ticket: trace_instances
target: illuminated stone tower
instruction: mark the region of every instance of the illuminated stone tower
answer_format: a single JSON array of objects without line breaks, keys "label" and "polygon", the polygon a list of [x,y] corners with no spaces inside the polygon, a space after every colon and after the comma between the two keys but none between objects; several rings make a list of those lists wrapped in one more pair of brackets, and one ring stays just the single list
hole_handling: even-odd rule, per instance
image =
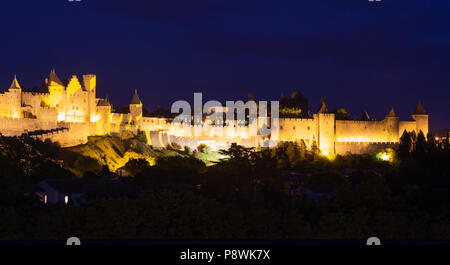
[{"label": "illuminated stone tower", "polygon": [[386,125],[387,141],[390,142],[398,142],[399,138],[399,118],[394,109],[395,108],[392,108],[385,118]]},{"label": "illuminated stone tower", "polygon": [[16,76],[14,76],[14,80],[13,80],[11,85],[8,90],[10,105],[10,117],[16,118],[20,118],[22,117],[21,106],[21,88],[17,80]]},{"label": "illuminated stone tower", "polygon": [[314,117],[317,122],[317,136],[318,146],[320,150],[323,154],[327,156],[335,153],[334,143],[335,141],[335,113],[329,113],[324,99],[322,98],[320,107],[317,114],[314,115]]},{"label": "illuminated stone tower", "polygon": [[80,83],[76,75],[73,75],[71,79],[69,80],[67,85],[65,89],[66,113],[66,121],[71,122],[85,122],[89,120],[89,117],[87,113],[87,108],[88,104],[85,97],[80,95],[82,92],[82,88]]},{"label": "illuminated stone tower", "polygon": [[97,134],[102,135],[108,134],[110,133],[111,113],[111,105],[108,99],[108,97],[105,98],[107,99],[100,99],[96,107],[97,116],[96,119],[96,124]]},{"label": "illuminated stone tower", "polygon": [[140,121],[141,117],[142,119],[143,110],[142,103],[138,95],[137,90],[135,90],[135,92],[129,105],[129,109],[132,119],[132,124],[139,125]]},{"label": "illuminated stone tower", "polygon": [[88,91],[88,105],[87,112],[91,122],[95,122],[96,120],[96,75],[88,74],[90,75],[83,75],[83,84],[84,88]]},{"label": "illuminated stone tower", "polygon": [[423,106],[421,102],[419,101],[412,115],[411,115],[414,121],[415,119],[416,123],[416,133],[418,133],[421,131],[423,132],[425,136],[428,134],[428,115]]},{"label": "illuminated stone tower", "polygon": [[46,80],[46,84],[48,88],[49,93],[48,98],[48,103],[51,108],[56,108],[57,112],[57,121],[64,121],[66,118],[66,110],[67,112],[66,103],[66,92],[63,84],[59,78],[56,74],[54,69],[52,69],[49,76]]},{"label": "illuminated stone tower", "polygon": [[58,105],[58,107],[62,107],[60,103],[66,97],[63,97],[64,91],[64,85],[56,74],[54,69],[52,69],[50,73],[48,78],[46,79],[46,83],[48,88],[49,96],[48,100],[51,107],[56,107],[54,106]]}]

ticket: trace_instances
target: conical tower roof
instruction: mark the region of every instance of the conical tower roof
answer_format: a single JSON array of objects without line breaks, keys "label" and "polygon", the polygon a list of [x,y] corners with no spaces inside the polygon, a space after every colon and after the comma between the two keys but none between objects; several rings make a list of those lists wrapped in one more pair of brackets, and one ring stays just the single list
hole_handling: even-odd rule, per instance
[{"label": "conical tower roof", "polygon": [[59,78],[56,74],[55,70],[53,69],[52,69],[49,76],[48,80],[48,84],[51,84],[53,82],[59,85],[63,86],[63,84]]},{"label": "conical tower roof", "polygon": [[105,99],[100,99],[97,105],[98,106],[111,106],[111,105],[107,96]]},{"label": "conical tower roof", "polygon": [[414,114],[419,115],[423,114],[421,115],[427,114],[427,113],[424,108],[421,102],[422,101],[419,101],[413,113]]},{"label": "conical tower roof", "polygon": [[130,105],[133,104],[142,104],[141,100],[139,98],[137,91],[137,89],[135,89],[135,92],[130,103]]},{"label": "conical tower roof", "polygon": [[21,89],[21,88],[17,80],[16,75],[15,75],[11,85],[9,89]]},{"label": "conical tower roof", "polygon": [[362,114],[361,119],[359,120],[364,121],[369,121],[370,119],[370,117],[368,113],[366,112],[368,111],[364,111]]},{"label": "conical tower roof", "polygon": [[319,109],[318,112],[319,113],[327,113],[329,112],[324,98],[321,99],[321,104]]},{"label": "conical tower roof", "polygon": [[394,109],[395,108],[392,108],[389,113],[388,113],[386,117],[398,117]]}]

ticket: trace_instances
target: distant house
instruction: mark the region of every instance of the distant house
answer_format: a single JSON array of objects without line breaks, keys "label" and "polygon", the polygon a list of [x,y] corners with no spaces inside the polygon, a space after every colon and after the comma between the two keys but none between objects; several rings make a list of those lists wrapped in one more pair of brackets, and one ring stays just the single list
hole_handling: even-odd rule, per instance
[{"label": "distant house", "polygon": [[60,180],[45,180],[41,182],[37,185],[42,191],[38,196],[40,196],[42,201],[46,204],[62,204],[60,203],[68,204],[70,203],[77,206],[85,202],[85,192],[83,188],[83,181],[79,180],[71,179],[64,179]]},{"label": "distant house", "polygon": [[40,189],[35,194],[39,196],[44,204],[70,204],[75,206],[79,206],[85,203],[90,199],[112,197],[128,196],[129,197],[136,196],[138,189],[135,185],[129,184],[125,184],[115,180],[93,179],[49,179],[41,182],[36,186]]}]

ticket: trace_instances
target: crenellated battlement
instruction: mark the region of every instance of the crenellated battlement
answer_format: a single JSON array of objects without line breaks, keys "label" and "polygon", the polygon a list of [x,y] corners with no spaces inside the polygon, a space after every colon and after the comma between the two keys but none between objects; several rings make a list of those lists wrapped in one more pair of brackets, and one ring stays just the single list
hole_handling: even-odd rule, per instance
[{"label": "crenellated battlement", "polygon": [[280,123],[281,121],[288,122],[309,122],[314,121],[314,118],[279,118]]},{"label": "crenellated battlement", "polygon": [[26,95],[26,94],[30,94],[34,96],[35,95],[49,95],[49,93],[47,92],[29,91],[23,91],[22,93]]},{"label": "crenellated battlement", "polygon": [[395,145],[400,143],[398,142],[338,142],[340,141],[336,142],[342,145]]},{"label": "crenellated battlement", "polygon": [[173,119],[143,116],[143,105],[136,89],[131,99],[128,109],[123,109],[119,112],[113,112],[111,103],[106,99],[96,97],[96,75],[83,75],[81,79],[74,75],[64,84],[53,69],[46,80],[43,91],[23,91],[16,76],[8,90],[0,94],[0,134],[12,136],[28,135],[38,139],[56,141],[65,146],[79,144],[87,141],[87,137],[93,135],[105,135],[126,131],[137,132],[142,131],[151,136],[150,132],[166,132],[168,142],[172,139],[179,144],[188,143],[192,145],[203,139],[211,145],[217,146],[236,141],[257,147],[261,140],[296,142],[303,140],[309,144],[316,142],[323,154],[343,153],[349,150],[353,152],[364,152],[385,146],[395,146],[404,130],[428,133],[428,116],[420,102],[412,114],[412,121],[401,121],[393,109],[380,121],[371,120],[366,111],[361,120],[337,120],[335,114],[329,112],[324,99],[319,109],[311,118],[278,118],[278,126],[270,124],[270,117],[258,117],[256,129],[268,126],[277,131],[268,137],[263,137],[243,120],[220,124],[192,124],[188,126],[173,123]]}]

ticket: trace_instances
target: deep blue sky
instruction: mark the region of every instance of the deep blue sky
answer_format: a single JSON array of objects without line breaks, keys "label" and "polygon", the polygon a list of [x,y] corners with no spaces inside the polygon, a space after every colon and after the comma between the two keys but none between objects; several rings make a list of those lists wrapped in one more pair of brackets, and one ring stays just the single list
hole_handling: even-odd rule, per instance
[{"label": "deep blue sky", "polygon": [[245,99],[250,91],[255,93],[257,100],[276,100],[282,92],[288,96],[293,91],[302,91],[310,101],[310,110],[315,113],[321,96],[326,96],[329,107],[345,107],[354,118],[359,118],[363,109],[381,120],[393,105],[402,119],[407,119],[420,98],[430,115],[430,125],[433,129],[450,128],[450,0],[384,0],[380,2],[369,2],[365,0],[289,0],[285,1],[245,0],[187,0],[141,1],[83,0],[77,3],[65,0],[16,0],[0,2],[0,88],[8,87],[15,73],[24,87],[40,85],[53,67],[62,80],[74,74],[97,73],[98,95],[108,95],[115,107],[127,105],[135,88],[139,89],[141,99],[149,110],[160,106],[168,107],[177,99],[193,100],[193,92],[203,92],[206,99],[230,100]]}]

